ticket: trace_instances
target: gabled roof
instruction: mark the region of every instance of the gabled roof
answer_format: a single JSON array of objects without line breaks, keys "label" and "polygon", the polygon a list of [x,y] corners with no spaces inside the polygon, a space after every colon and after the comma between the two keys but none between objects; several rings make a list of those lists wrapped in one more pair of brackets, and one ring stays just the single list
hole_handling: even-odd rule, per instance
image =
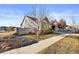
[{"label": "gabled roof", "polygon": [[49,23],[50,23],[47,17],[45,17],[41,20],[44,20]]},{"label": "gabled roof", "polygon": [[26,17],[27,16],[25,16],[21,24],[20,25],[21,27],[23,23]]},{"label": "gabled roof", "polygon": [[[22,25],[27,18],[25,17],[27,17],[32,20],[36,22],[38,22],[36,20],[38,19],[33,17],[27,16],[25,16],[21,24],[19,25],[22,26]],[[43,17],[41,20],[41,22],[46,21],[48,23],[50,23],[47,17]]]},{"label": "gabled roof", "polygon": [[38,19],[33,17],[27,16],[25,16],[21,24],[20,23],[20,27],[23,23],[26,17],[30,18],[31,20],[36,21]]},{"label": "gabled roof", "polygon": [[28,16],[26,16],[32,20],[36,21],[38,19],[33,17]]}]

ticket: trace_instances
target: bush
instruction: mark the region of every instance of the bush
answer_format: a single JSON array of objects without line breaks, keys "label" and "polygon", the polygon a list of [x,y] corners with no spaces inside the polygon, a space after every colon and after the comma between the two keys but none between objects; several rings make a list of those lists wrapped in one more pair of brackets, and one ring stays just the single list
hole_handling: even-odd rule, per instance
[{"label": "bush", "polygon": [[43,30],[42,30],[41,34],[50,34],[55,32],[51,29],[45,29]]}]

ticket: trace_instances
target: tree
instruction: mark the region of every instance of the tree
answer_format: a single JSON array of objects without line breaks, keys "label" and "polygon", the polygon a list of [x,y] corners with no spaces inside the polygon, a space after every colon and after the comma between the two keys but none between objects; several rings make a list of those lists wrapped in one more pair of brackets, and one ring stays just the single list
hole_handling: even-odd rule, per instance
[{"label": "tree", "polygon": [[32,4],[31,11],[31,16],[35,17],[35,19],[37,15],[36,10],[37,6],[36,8],[36,4],[34,4],[33,6]]},{"label": "tree", "polygon": [[[31,16],[35,17],[36,18],[37,18],[37,22],[36,20],[38,28],[36,30],[36,35],[39,36],[39,35],[42,30],[42,22],[41,24],[42,18],[47,16],[47,12],[46,7],[41,5],[39,6],[35,4],[33,6],[32,4],[31,11]],[[36,17],[38,16],[38,18]]]},{"label": "tree", "polygon": [[47,12],[48,14],[46,6],[41,6],[40,5],[39,9],[38,13],[39,11],[38,16],[39,18],[46,17],[47,17]]},{"label": "tree", "polygon": [[58,22],[58,27],[62,29],[65,29],[67,26],[66,21],[62,19]]},{"label": "tree", "polygon": [[38,18],[37,22],[38,26],[37,33],[37,37],[42,31],[42,26],[43,22],[42,24],[43,18],[43,17],[47,17],[47,11],[46,6],[42,6],[40,5],[38,9],[38,13],[37,11],[38,15]]},{"label": "tree", "polygon": [[73,27],[72,30],[74,34],[76,30],[76,16],[72,15],[74,16],[71,16],[72,24]]}]

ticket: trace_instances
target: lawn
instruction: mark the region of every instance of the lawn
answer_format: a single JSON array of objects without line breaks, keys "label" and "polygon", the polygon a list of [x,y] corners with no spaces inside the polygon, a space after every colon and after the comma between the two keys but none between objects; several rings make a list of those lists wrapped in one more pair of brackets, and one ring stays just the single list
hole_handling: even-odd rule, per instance
[{"label": "lawn", "polygon": [[64,39],[62,39],[59,41],[55,43],[43,51],[41,51],[47,54],[78,54],[79,52],[79,37],[77,36],[69,36],[65,37]]},{"label": "lawn", "polygon": [[16,32],[4,32],[6,33],[1,33],[0,36],[0,52],[8,51],[9,50],[23,47],[24,46],[30,45],[36,43],[41,40],[48,39],[46,38],[52,37],[60,34],[51,34],[39,35],[38,37],[35,35],[24,35],[20,36],[16,35],[12,35]]}]

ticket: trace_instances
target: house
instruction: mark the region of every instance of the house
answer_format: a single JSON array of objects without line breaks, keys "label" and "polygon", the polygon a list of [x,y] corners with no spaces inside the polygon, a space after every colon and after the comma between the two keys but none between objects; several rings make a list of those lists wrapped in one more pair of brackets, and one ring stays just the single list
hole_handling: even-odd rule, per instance
[{"label": "house", "polygon": [[42,30],[46,29],[50,29],[51,27],[50,23],[47,17],[43,17],[41,21],[42,25],[41,23],[41,28]]},{"label": "house", "polygon": [[17,35],[21,35],[28,34],[30,33],[28,28],[23,28],[17,27],[19,28],[16,28]]},{"label": "house", "polygon": [[57,20],[51,20],[50,25],[51,23],[51,26],[54,31],[58,31],[59,30],[58,25],[58,24]]},{"label": "house", "polygon": [[0,27],[0,33],[1,33],[5,32],[5,28],[7,27],[2,26],[4,27]]},{"label": "house", "polygon": [[35,31],[38,27],[36,21],[37,19],[29,16],[25,16],[20,26],[22,27],[20,28],[29,28],[29,31],[34,32],[35,32]]},{"label": "house", "polygon": [[49,21],[47,17],[40,18],[36,18],[28,16],[25,16],[20,26],[22,27],[20,28],[28,28],[29,30],[29,32],[36,33],[36,31],[40,30],[47,29],[51,28]]},{"label": "house", "polygon": [[67,25],[65,20],[63,19],[58,20],[60,21],[55,20],[51,20],[51,26],[54,31],[62,31],[66,29]]}]

